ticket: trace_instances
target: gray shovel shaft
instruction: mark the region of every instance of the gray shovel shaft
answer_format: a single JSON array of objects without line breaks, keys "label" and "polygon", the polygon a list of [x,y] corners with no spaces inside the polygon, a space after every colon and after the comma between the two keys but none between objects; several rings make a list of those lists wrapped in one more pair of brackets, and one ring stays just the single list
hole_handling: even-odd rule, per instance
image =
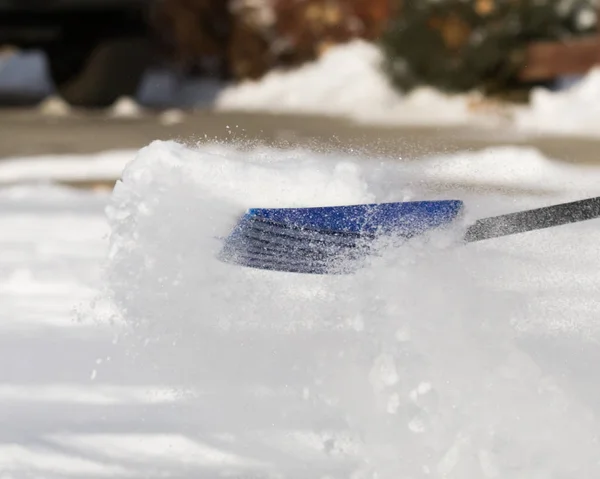
[{"label": "gray shovel shaft", "polygon": [[480,219],[468,228],[465,237],[465,242],[472,242],[520,233],[589,220],[600,217],[600,197],[587,199],[545,207],[486,218]]}]

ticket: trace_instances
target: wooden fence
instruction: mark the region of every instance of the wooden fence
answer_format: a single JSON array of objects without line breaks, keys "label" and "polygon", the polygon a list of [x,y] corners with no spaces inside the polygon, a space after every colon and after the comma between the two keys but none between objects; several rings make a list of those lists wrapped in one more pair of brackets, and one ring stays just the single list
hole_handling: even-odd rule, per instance
[{"label": "wooden fence", "polygon": [[561,42],[535,42],[529,45],[526,51],[525,65],[518,76],[520,80],[526,82],[547,81],[565,75],[585,74],[596,65],[600,64],[600,35],[590,35],[585,37]]}]

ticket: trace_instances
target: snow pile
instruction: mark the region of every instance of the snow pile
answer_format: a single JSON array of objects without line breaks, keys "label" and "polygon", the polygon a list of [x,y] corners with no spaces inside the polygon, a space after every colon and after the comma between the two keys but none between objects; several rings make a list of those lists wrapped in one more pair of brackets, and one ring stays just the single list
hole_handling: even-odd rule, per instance
[{"label": "snow pile", "polygon": [[[381,250],[382,256],[354,276],[309,276],[260,271],[219,263],[215,258],[222,238],[247,207],[326,205],[397,200],[435,172],[435,158],[429,165],[365,162],[339,154],[319,155],[303,150],[233,149],[215,144],[193,149],[171,142],[154,142],[127,165],[106,209],[112,233],[107,273],[107,294],[130,333],[122,339],[141,360],[202,401],[214,397],[213,410],[202,409],[204,427],[217,437],[229,437],[227,450],[237,450],[262,462],[266,469],[292,477],[357,473],[355,477],[406,478],[514,479],[558,477],[596,478],[600,472],[595,411],[560,380],[551,376],[518,345],[513,322],[532,322],[537,311],[522,293],[499,280],[510,275],[511,252],[497,247],[453,247],[453,233],[437,237],[426,249],[418,239],[397,250]],[[451,158],[443,175],[476,180],[478,175],[465,165],[480,162],[492,167],[490,152]],[[516,177],[551,175],[553,167],[538,157],[530,167],[517,168]],[[598,304],[591,301],[588,312],[600,311]],[[586,264],[597,268],[600,258]]]},{"label": "snow pile", "polygon": [[290,71],[273,71],[258,81],[250,81],[224,89],[215,100],[216,109],[227,110],[248,110],[284,113],[319,114],[347,117],[357,121],[408,124],[461,124],[472,120],[475,115],[470,109],[470,103],[476,98],[471,95],[448,96],[428,88],[423,88],[403,97],[391,86],[381,68],[382,57],[380,50],[373,44],[360,40],[356,40],[347,44],[331,47],[316,61]]},{"label": "snow pile", "polygon": [[382,56],[378,47],[371,43],[357,40],[349,43],[332,47],[316,61],[289,71],[274,71],[257,81],[249,81],[226,88],[215,98],[216,109],[225,110],[241,110],[338,116],[366,123],[398,125],[468,125],[478,127],[484,125],[510,125],[521,131],[532,133],[598,136],[600,132],[600,69],[594,69],[579,83],[566,90],[554,92],[539,87],[533,91],[530,104],[525,107],[495,104],[478,93],[447,95],[431,88],[423,87],[403,95],[392,87],[381,68]]},{"label": "snow pile", "polygon": [[179,124],[185,121],[186,115],[182,110],[178,109],[169,109],[160,114],[160,123],[166,126],[170,126],[172,125]]},{"label": "snow pile", "polygon": [[596,136],[600,135],[600,68],[594,68],[583,79],[566,90],[554,92],[541,88],[533,89],[530,99],[530,104],[526,107],[515,112],[514,119],[515,127],[523,131],[533,133],[571,135]]},{"label": "snow pile", "polygon": [[139,104],[131,97],[126,96],[120,98],[111,106],[110,111],[110,115],[115,118],[138,118],[143,115],[143,111]]},{"label": "snow pile", "polygon": [[72,109],[70,105],[59,96],[50,96],[42,101],[39,106],[39,110],[43,115],[53,117],[65,117],[72,114]]}]

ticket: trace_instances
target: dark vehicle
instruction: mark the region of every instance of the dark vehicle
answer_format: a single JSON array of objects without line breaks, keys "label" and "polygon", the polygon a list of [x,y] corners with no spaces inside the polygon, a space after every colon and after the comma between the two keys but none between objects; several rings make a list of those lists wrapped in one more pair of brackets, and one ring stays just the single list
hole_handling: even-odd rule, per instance
[{"label": "dark vehicle", "polygon": [[49,72],[58,93],[69,103],[76,106],[99,107],[110,105],[120,96],[134,94],[146,69],[153,59],[153,48],[149,20],[154,0],[0,0],[0,45],[10,45],[22,49],[34,49],[43,51],[47,55]]}]

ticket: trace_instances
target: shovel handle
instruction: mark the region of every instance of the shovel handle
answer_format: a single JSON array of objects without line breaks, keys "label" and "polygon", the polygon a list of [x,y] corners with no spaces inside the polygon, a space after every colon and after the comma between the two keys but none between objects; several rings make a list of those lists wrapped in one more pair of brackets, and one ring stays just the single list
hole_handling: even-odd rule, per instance
[{"label": "shovel handle", "polygon": [[600,197],[592,198],[565,203],[497,216],[479,219],[466,230],[465,241],[469,243],[477,241],[510,235],[593,219],[600,217]]}]

